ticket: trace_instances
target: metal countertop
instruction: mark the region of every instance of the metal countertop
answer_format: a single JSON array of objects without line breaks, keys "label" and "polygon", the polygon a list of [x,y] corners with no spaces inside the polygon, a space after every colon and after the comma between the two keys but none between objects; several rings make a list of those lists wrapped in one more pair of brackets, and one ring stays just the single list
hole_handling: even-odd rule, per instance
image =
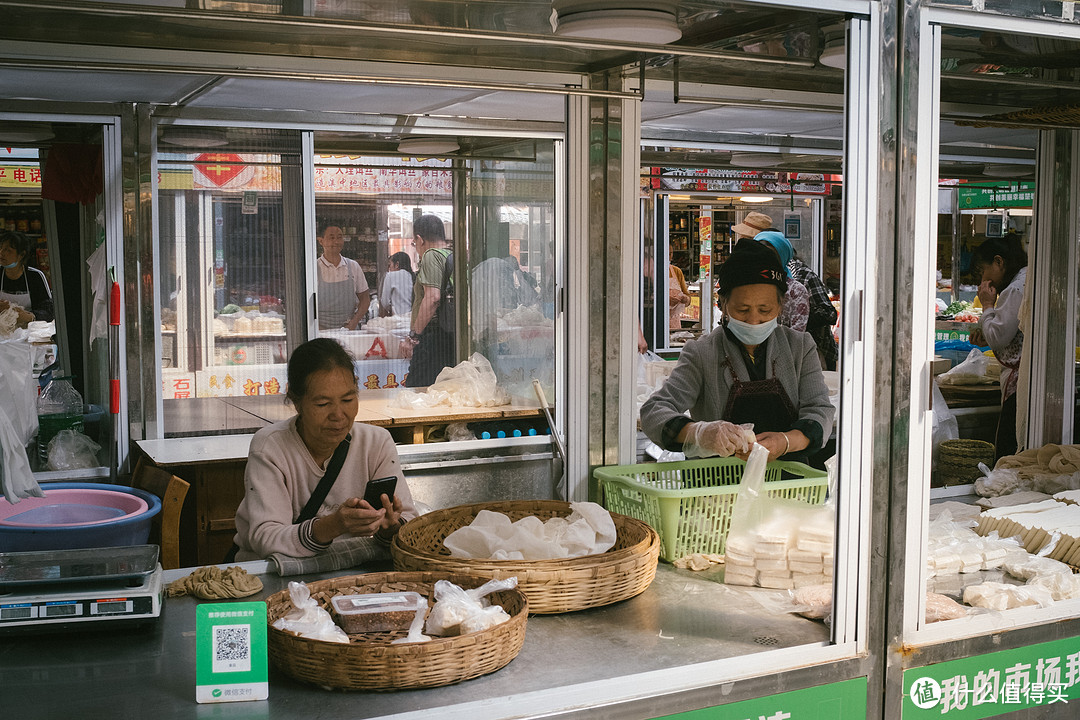
[{"label": "metal countertop", "polygon": [[[777,611],[769,602],[777,591],[729,587],[707,578],[710,573],[692,573],[661,563],[654,583],[640,596],[610,606],[562,615],[530,616],[523,648],[515,660],[497,672],[453,686],[383,693],[329,691],[294,681],[270,666],[270,697],[267,701],[198,705],[194,698],[195,651],[194,618],[197,600],[185,598],[166,599],[161,617],[153,625],[116,631],[92,630],[24,637],[0,636],[0,671],[4,716],[23,719],[66,717],[85,719],[102,717],[169,718],[325,718],[437,717],[449,716],[453,706],[461,706],[462,717],[523,717],[539,696],[545,706],[575,695],[574,685],[588,691],[589,702],[603,703],[603,682],[784,647],[828,642],[830,632],[824,624]],[[287,586],[288,579],[261,571],[266,563],[251,563],[248,571],[257,572],[265,585],[262,592],[243,601],[262,599]],[[362,572],[355,569],[305,577],[310,580]],[[167,572],[166,581],[187,574],[190,570]]]}]

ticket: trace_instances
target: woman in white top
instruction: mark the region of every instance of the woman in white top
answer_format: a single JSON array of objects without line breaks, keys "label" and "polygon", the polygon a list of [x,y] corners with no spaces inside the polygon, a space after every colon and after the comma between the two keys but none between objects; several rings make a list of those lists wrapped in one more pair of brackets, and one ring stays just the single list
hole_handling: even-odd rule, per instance
[{"label": "woman in white top", "polygon": [[380,316],[399,315],[408,315],[411,311],[415,276],[412,270],[410,256],[404,252],[397,252],[388,259],[388,271],[384,276],[382,286],[379,293],[380,311]]},{"label": "woman in white top", "polygon": [[974,276],[980,280],[978,297],[983,309],[978,328],[971,333],[971,343],[978,345],[989,345],[1002,368],[1000,379],[1002,402],[995,442],[997,457],[1015,454],[1017,448],[1016,427],[1016,387],[1024,336],[1020,328],[1019,309],[1023,299],[1027,268],[1027,255],[1018,236],[1012,235],[1006,238],[989,238],[974,250],[971,265]]}]

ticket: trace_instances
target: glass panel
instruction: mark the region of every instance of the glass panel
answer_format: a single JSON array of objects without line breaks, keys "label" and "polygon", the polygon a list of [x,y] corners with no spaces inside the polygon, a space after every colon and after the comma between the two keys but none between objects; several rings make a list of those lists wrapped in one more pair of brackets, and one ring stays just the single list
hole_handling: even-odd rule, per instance
[{"label": "glass panel", "polygon": [[298,183],[299,133],[237,129],[163,127],[158,158],[159,278],[163,411],[162,423],[166,437],[212,433],[249,432],[267,423],[244,409],[243,397],[284,395],[288,347],[304,338],[304,328],[287,317],[286,306],[291,302],[303,307],[302,296],[289,267],[303,267],[299,243]]}]

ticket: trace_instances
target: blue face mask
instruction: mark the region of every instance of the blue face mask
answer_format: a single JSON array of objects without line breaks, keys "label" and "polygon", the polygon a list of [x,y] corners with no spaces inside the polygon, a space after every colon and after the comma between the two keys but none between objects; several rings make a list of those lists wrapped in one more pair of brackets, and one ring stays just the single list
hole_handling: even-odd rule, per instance
[{"label": "blue face mask", "polygon": [[777,326],[777,319],[774,318],[764,323],[754,324],[743,322],[729,316],[727,319],[728,327],[736,337],[744,344],[750,346],[755,346],[760,344],[770,337]]},{"label": "blue face mask", "polygon": [[3,266],[4,269],[12,269],[16,268],[20,264],[18,260],[16,260],[16,261],[9,264]]}]

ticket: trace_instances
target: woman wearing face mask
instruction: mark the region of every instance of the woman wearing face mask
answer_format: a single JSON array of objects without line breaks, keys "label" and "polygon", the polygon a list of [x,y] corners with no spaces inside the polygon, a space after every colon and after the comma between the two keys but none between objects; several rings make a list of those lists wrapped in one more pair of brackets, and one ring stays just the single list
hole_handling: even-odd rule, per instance
[{"label": "woman wearing face mask", "polygon": [[7,311],[9,307],[14,308],[18,316],[17,321],[18,326],[24,328],[32,321],[52,321],[55,314],[52,295],[44,273],[37,269],[27,265],[30,248],[29,238],[21,232],[9,231],[0,231],[0,284],[0,313]]},{"label": "woman wearing face mask", "polygon": [[[724,318],[722,326],[697,340],[687,343],[669,379],[641,408],[641,425],[648,436],[662,447],[694,457],[734,454],[745,458],[754,440],[768,449],[770,458],[803,461],[822,446],[827,431],[831,429],[834,409],[830,402],[815,343],[810,335],[777,324],[787,286],[786,275],[775,252],[759,243],[741,239],[718,273],[720,307]],[[752,439],[738,426],[753,424]]]}]

